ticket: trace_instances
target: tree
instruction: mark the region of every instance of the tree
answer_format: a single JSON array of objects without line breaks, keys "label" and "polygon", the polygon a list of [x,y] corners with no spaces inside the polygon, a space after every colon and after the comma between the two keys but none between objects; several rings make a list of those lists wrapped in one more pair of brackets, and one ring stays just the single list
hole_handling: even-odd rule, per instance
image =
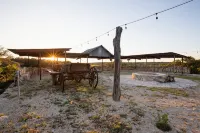
[{"label": "tree", "polygon": [[0,57],[7,56],[8,51],[4,48],[5,47],[0,46]]}]

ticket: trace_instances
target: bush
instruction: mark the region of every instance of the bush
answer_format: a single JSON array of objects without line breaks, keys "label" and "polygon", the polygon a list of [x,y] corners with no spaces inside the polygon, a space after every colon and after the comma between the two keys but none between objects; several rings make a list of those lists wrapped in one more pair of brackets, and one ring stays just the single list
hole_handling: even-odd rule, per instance
[{"label": "bush", "polygon": [[8,59],[5,59],[1,61],[0,70],[0,82],[4,82],[9,80],[13,80],[16,70],[18,70],[19,65],[17,63],[13,62]]},{"label": "bush", "polygon": [[161,130],[164,131],[170,131],[171,129],[170,125],[168,123],[168,114],[163,114],[162,116],[158,115],[158,120],[156,124],[156,127]]}]

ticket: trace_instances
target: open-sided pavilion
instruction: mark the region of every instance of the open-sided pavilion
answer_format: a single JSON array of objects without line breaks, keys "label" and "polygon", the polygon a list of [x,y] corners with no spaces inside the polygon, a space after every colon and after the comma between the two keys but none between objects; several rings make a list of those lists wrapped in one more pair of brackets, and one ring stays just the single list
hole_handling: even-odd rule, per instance
[{"label": "open-sided pavilion", "polygon": [[[21,56],[27,56],[28,58],[28,65],[29,63],[29,56],[38,58],[38,64],[40,76],[40,80],[41,78],[41,58],[45,58],[54,57],[58,59],[59,58],[64,58],[66,63],[66,58],[73,58],[78,59],[78,57],[81,61],[81,58],[87,58],[87,62],[88,62],[88,58],[93,58],[102,59],[102,71],[103,69],[103,59],[108,59],[112,60],[114,57],[106,48],[101,45],[100,46],[89,49],[81,53],[68,53],[68,50],[69,52],[71,48],[57,48],[39,49],[7,49],[10,51]],[[175,62],[176,57],[177,58],[181,58],[183,64],[183,59],[185,58],[189,58],[187,56],[172,52],[167,52],[165,53],[159,53],[147,54],[133,55],[121,56],[121,59],[127,59],[128,61],[132,59],[135,59],[135,69],[136,67],[136,60],[146,59],[146,66],[147,64],[147,59],[153,59],[154,63],[155,61],[155,59],[168,58],[173,58]],[[175,63],[174,65],[174,70],[175,68]]]},{"label": "open-sided pavilion", "polygon": [[29,63],[29,59],[30,55],[32,57],[37,57],[38,59],[38,65],[39,69],[40,81],[41,79],[41,58],[49,57],[53,57],[53,56],[55,57],[61,55],[63,55],[64,53],[65,57],[65,63],[66,61],[67,51],[68,51],[72,48],[49,48],[47,49],[7,49],[10,51],[20,56],[27,56],[28,58],[28,65]]},{"label": "open-sided pavilion", "polygon": [[[164,53],[157,53],[147,54],[135,55],[121,56],[121,59],[127,59],[129,63],[129,60],[134,59],[135,59],[135,69],[136,67],[136,60],[146,59],[146,66],[147,64],[147,59],[153,59],[154,64],[155,63],[155,59],[167,58],[171,58],[174,59],[174,62],[175,62],[176,57],[177,58],[180,58],[183,64],[184,57],[185,59],[190,58],[190,57],[180,54],[172,52],[166,52]],[[174,69],[173,67],[174,70],[173,70],[175,73],[175,63],[174,63]],[[183,72],[183,66],[182,68],[182,74]],[[153,66],[155,67],[155,65]],[[153,69],[155,70],[155,68]]]}]

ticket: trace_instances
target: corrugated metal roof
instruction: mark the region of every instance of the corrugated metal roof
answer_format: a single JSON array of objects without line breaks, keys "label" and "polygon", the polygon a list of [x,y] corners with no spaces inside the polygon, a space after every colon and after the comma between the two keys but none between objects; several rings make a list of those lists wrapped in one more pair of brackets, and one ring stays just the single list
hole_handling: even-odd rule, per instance
[{"label": "corrugated metal roof", "polygon": [[172,52],[167,52],[165,53],[157,53],[147,54],[135,55],[121,56],[121,59],[149,59],[158,58],[156,59],[165,58],[175,58],[173,57],[178,58],[190,58],[188,57],[187,56]]},{"label": "corrugated metal roof", "polygon": [[46,49],[7,49],[10,51],[14,53],[19,55],[20,56],[28,56],[39,57],[37,56],[41,55],[41,57],[48,57],[52,54],[54,53],[55,54],[61,54],[65,52],[66,51],[68,51],[72,48],[50,48]]},{"label": "corrugated metal roof", "polygon": [[82,53],[87,54],[89,54],[88,58],[93,58],[104,59],[108,59],[113,58],[113,54],[112,54],[103,46],[102,45],[89,49],[86,50]]}]

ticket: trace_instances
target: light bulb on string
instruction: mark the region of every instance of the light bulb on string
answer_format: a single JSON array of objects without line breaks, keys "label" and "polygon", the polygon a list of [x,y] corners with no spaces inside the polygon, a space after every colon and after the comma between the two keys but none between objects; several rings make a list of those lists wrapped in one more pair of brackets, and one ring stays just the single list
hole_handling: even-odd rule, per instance
[{"label": "light bulb on string", "polygon": [[109,32],[107,34],[109,37]]},{"label": "light bulb on string", "polygon": [[125,24],[125,29],[127,29],[127,24]]},{"label": "light bulb on string", "polygon": [[96,36],[96,40],[97,42],[97,38]]},{"label": "light bulb on string", "polygon": [[158,18],[157,14],[159,13],[156,13],[156,21]]}]

